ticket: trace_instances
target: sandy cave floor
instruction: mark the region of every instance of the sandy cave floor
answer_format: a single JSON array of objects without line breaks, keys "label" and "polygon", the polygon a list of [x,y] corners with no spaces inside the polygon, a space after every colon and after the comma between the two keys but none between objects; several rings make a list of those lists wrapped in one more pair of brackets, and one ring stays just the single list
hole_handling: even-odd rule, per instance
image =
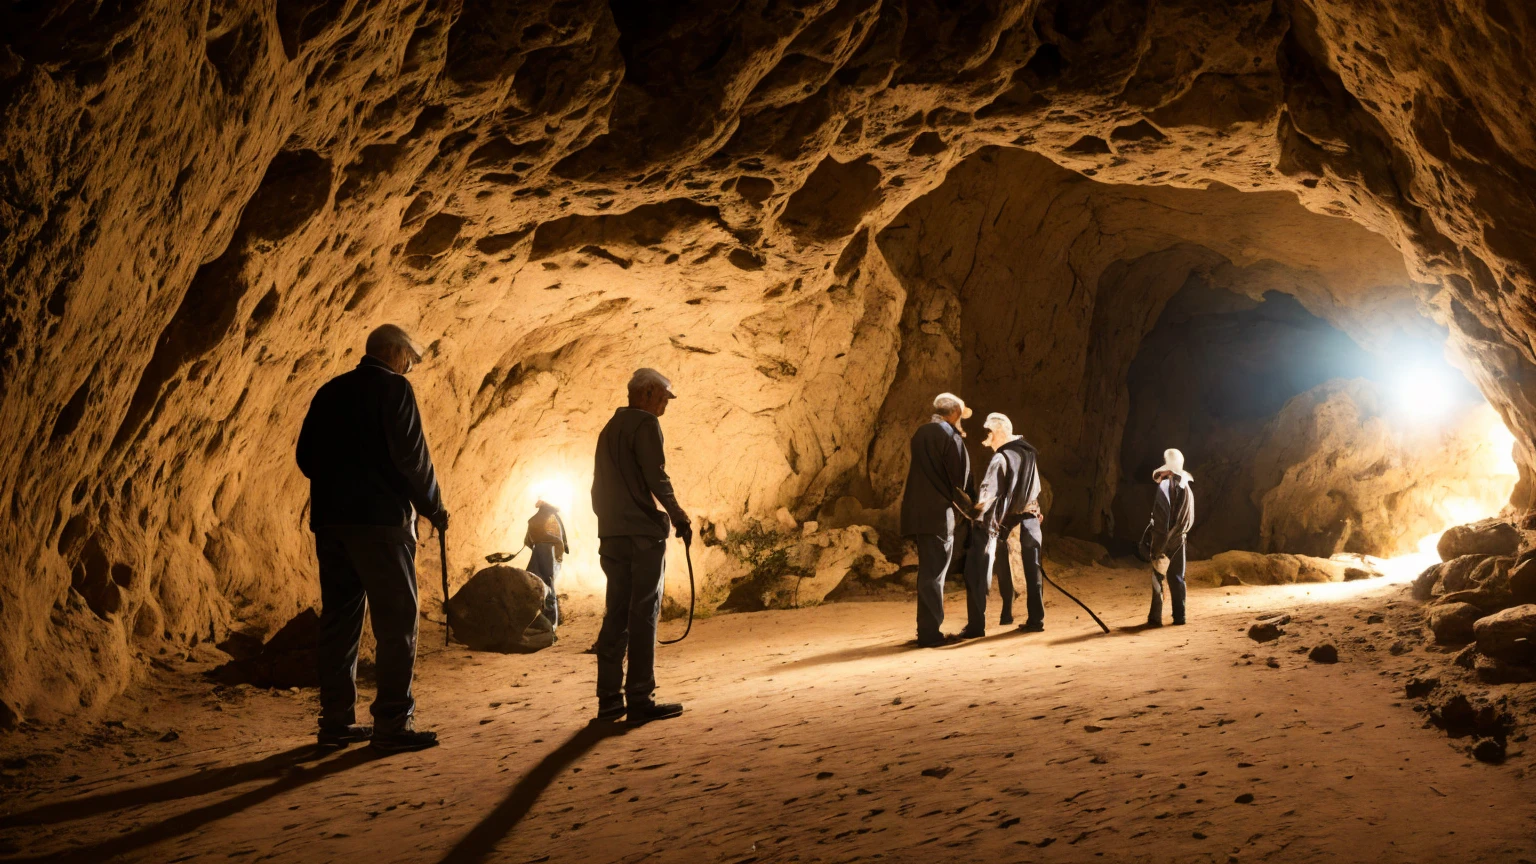
[{"label": "sandy cave floor", "polygon": [[[438,749],[379,759],[366,746],[319,754],[310,746],[316,694],[215,688],[188,672],[208,668],[212,648],[120,697],[99,721],[75,720],[0,739],[7,786],[0,812],[0,859],[12,860],[469,862],[977,860],[1018,861],[1536,861],[1536,804],[1523,786],[1531,765],[1526,743],[1513,743],[1504,766],[1479,764],[1412,710],[1402,686],[1416,671],[1445,664],[1425,646],[1403,586],[1384,582],[1210,589],[1191,592],[1191,626],[1137,631],[1145,598],[1141,573],[1096,569],[1060,574],[1117,629],[1108,637],[1048,587],[1047,632],[1027,635],[993,625],[994,636],[942,650],[911,650],[911,603],[841,603],[805,610],[722,616],[698,622],[689,640],[659,652],[660,695],[688,703],[684,717],[635,729],[592,723],[594,663],[582,653],[597,628],[591,615],[570,621],[554,649],[527,657],[440,649],[441,631],[425,630],[417,680],[419,721],[443,735]],[[1286,637],[1262,646],[1244,636],[1256,612],[1274,610],[1295,615]],[[1327,667],[1307,661],[1304,649],[1325,640],[1338,645],[1342,662]],[[946,630],[963,624],[964,594],[953,594]],[[1399,657],[1386,651],[1398,639],[1410,647]]]}]

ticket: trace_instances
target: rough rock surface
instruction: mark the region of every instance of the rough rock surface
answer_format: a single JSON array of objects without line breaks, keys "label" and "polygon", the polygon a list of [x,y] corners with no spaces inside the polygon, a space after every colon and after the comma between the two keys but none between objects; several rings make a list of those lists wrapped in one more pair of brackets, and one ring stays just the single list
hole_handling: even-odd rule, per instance
[{"label": "rough rock surface", "polygon": [[1474,623],[1484,615],[1483,611],[1468,603],[1454,602],[1432,607],[1427,614],[1427,624],[1434,636],[1436,643],[1444,645],[1459,645],[1474,641]]},{"label": "rough rock surface", "polygon": [[1493,658],[1510,663],[1529,665],[1536,661],[1536,605],[1522,605],[1508,608],[1480,618],[1474,624],[1473,633],[1479,652]]},{"label": "rough rock surface", "polygon": [[[1529,86],[1536,19],[1513,2],[1293,0],[937,3],[828,0],[810,4],[678,4],[219,0],[197,7],[150,0],[127,4],[12,4],[0,38],[0,408],[0,550],[12,564],[0,588],[0,713],[42,717],[95,704],[121,689],[159,643],[220,639],[238,622],[275,626],[318,598],[292,444],[310,393],[356,361],[362,334],[385,319],[409,325],[431,348],[415,379],[465,559],[513,540],[532,487],[552,475],[583,488],[592,439],[634,365],[663,366],[689,395],[668,418],[669,441],[730,441],[730,448],[679,447],[672,468],[694,513],[737,524],[787,507],[802,519],[844,496],[883,510],[902,471],[901,443],[933,388],[960,387],[1005,410],[1032,405],[1062,519],[1069,534],[1107,534],[1115,485],[1120,381],[1140,336],[1191,273],[1233,286],[1275,286],[1348,331],[1418,298],[1449,331],[1481,389],[1522,437],[1536,425],[1532,361],[1536,145]],[[599,586],[590,543],[569,568],[572,590]],[[1000,243],[1030,253],[1001,267],[979,250]],[[951,191],[920,208],[899,216],[943,182]],[[995,222],[1018,230],[978,241]]]},{"label": "rough rock surface", "polygon": [[1520,531],[1506,521],[1495,519],[1491,519],[1473,523],[1454,526],[1444,531],[1437,545],[1437,550],[1443,562],[1467,555],[1496,556],[1514,556],[1519,550],[1521,539]]},{"label": "rough rock surface", "polygon": [[1284,554],[1266,554],[1242,551],[1228,551],[1207,560],[1190,562],[1185,573],[1188,584],[1214,586],[1229,584],[1269,585],[1334,582],[1344,581],[1347,567],[1343,562],[1309,556]]},{"label": "rough rock surface", "polygon": [[536,622],[542,620],[541,611],[547,589],[541,580],[524,570],[504,565],[497,565],[482,569],[456,591],[446,605],[453,638],[475,650],[503,653],[521,653],[540,649],[549,645],[548,627],[530,629]]}]

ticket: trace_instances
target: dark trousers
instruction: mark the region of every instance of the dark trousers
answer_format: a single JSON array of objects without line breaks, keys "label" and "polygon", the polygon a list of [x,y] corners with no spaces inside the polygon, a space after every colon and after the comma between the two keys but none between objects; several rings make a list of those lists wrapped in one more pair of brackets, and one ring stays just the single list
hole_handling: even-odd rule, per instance
[{"label": "dark trousers", "polygon": [[[1170,559],[1168,571],[1166,575],[1172,607],[1172,619],[1177,622],[1184,622],[1185,616],[1186,586],[1185,582],[1186,556],[1185,543],[1180,539],[1176,548],[1170,547],[1165,553]],[[1152,574],[1152,597],[1149,615],[1149,620],[1161,620],[1163,604],[1163,581],[1154,570]]]},{"label": "dark trousers", "polygon": [[533,545],[528,571],[546,584],[547,590],[543,609],[543,613],[553,627],[559,625],[558,602],[556,591],[556,584],[562,564],[554,555],[554,543],[539,543]]},{"label": "dark trousers", "polygon": [[[618,702],[622,691],[631,706],[650,702],[655,688],[654,662],[665,560],[665,540],[634,536],[614,536],[600,539],[599,551],[601,567],[607,579],[605,616],[595,645],[598,664],[597,693],[600,705]],[[628,656],[628,671],[625,677],[626,652]]]},{"label": "dark trousers", "polygon": [[321,630],[318,652],[322,727],[332,728],[356,723],[356,669],[365,609],[370,612],[376,643],[377,692],[370,709],[377,729],[388,732],[406,727],[414,713],[412,682],[416,649],[418,604],[413,541],[398,538],[398,530],[352,527],[321,529],[315,534],[322,597]]},{"label": "dark trousers", "polygon": [[964,576],[967,596],[967,631],[976,635],[985,631],[985,618],[987,601],[990,590],[994,558],[998,539],[988,535],[986,529],[973,526],[971,545],[966,555]]},{"label": "dark trousers", "polygon": [[919,534],[914,536],[918,552],[917,611],[917,637],[920,642],[936,641],[942,635],[940,629],[944,619],[944,584],[951,562],[953,546],[953,535]]},{"label": "dark trousers", "polygon": [[[1043,571],[1041,563],[1042,541],[1039,520],[1032,517],[1017,523],[1026,599],[1027,616],[1026,624],[1043,624]],[[1011,549],[1014,525],[1005,522],[997,551],[995,569],[998,577],[1002,603],[1001,619],[1007,620],[1012,618],[1012,606],[1016,591],[1011,565]]]}]

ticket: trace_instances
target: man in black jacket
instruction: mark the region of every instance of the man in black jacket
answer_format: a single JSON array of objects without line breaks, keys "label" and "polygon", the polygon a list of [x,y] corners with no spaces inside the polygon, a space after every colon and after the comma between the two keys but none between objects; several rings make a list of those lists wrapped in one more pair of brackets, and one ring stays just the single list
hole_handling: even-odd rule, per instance
[{"label": "man in black jacket", "polygon": [[1165,451],[1164,464],[1154,471],[1153,478],[1158,485],[1150,522],[1144,532],[1139,550],[1144,558],[1153,563],[1152,598],[1147,624],[1154,627],[1162,626],[1163,581],[1166,577],[1172,604],[1172,624],[1185,625],[1185,599],[1186,538],[1194,522],[1194,498],[1191,486],[1193,478],[1184,468],[1184,457],[1181,451],[1171,448]]},{"label": "man in black jacket", "polygon": [[950,393],[942,393],[934,399],[932,419],[917,430],[912,438],[910,464],[901,507],[901,533],[915,540],[919,557],[918,571],[917,644],[921,647],[933,647],[955,641],[956,637],[940,632],[944,616],[944,582],[952,557],[956,514],[961,506],[957,497],[969,491],[971,485],[969,456],[965,448],[960,423],[972,413],[960,398]]},{"label": "man in black jacket", "polygon": [[[665,468],[664,445],[659,419],[675,395],[669,380],[654,369],[642,368],[635,372],[628,385],[628,406],[619,408],[601,432],[596,447],[592,500],[598,523],[600,564],[607,580],[605,616],[594,647],[598,662],[597,689],[599,720],[627,719],[632,725],[681,715],[682,704],[655,702],[654,660],[669,523],[686,545],[692,538],[689,516],[680,508]],[[627,679],[623,665],[628,654]]]},{"label": "man in black jacket", "polygon": [[[422,749],[437,744],[435,732],[415,731],[412,681],[416,647],[418,604],[414,562],[417,513],[425,516],[441,532],[448,522],[413,391],[405,376],[421,358],[421,350],[401,328],[384,324],[370,334],[359,366],[323,385],[313,398],[296,447],[299,468],[311,482],[310,525],[316,539],[322,598],[319,672],[321,691],[320,744],[338,746],[371,738],[374,748],[391,752]],[[365,609],[370,610],[376,642],[377,692],[371,708],[375,726],[356,724],[356,665]]]}]

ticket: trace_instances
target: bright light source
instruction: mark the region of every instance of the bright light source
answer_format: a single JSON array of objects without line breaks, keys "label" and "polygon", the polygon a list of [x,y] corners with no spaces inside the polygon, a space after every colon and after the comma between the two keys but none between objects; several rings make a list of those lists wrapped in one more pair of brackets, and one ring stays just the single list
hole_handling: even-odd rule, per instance
[{"label": "bright light source", "polygon": [[575,486],[570,477],[563,474],[546,475],[530,487],[531,496],[528,503],[530,507],[538,500],[542,500],[554,505],[563,511],[569,511],[575,502]]},{"label": "bright light source", "polygon": [[1509,476],[1518,476],[1518,467],[1514,459],[1513,452],[1515,438],[1500,419],[1496,418],[1491,422],[1487,437],[1488,445],[1492,451],[1492,460],[1491,471],[1495,474]]},{"label": "bright light source", "polygon": [[1393,371],[1389,389],[1397,413],[1415,422],[1426,423],[1442,418],[1456,402],[1457,382],[1446,370],[1427,363],[1420,362],[1407,365]]}]

